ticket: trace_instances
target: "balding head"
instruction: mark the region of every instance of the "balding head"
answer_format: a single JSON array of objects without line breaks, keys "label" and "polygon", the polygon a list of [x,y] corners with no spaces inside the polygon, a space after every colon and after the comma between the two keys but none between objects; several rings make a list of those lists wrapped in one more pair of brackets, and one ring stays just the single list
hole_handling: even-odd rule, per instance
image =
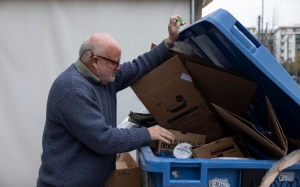
[{"label": "balding head", "polygon": [[79,51],[79,55],[80,59],[90,72],[100,79],[102,84],[106,84],[115,80],[116,72],[120,70],[119,64],[121,56],[121,50],[119,45],[112,37],[107,34],[103,33],[98,33],[92,35],[85,40],[81,46]]},{"label": "balding head", "polygon": [[[83,63],[87,62],[92,55],[92,53],[93,52],[94,55],[101,55],[105,56],[105,54],[111,51],[121,51],[119,44],[109,35],[105,33],[96,33],[87,38],[82,44],[79,51],[79,57],[82,56],[81,59]],[[93,51],[91,52],[92,51],[85,51],[89,49]]]}]

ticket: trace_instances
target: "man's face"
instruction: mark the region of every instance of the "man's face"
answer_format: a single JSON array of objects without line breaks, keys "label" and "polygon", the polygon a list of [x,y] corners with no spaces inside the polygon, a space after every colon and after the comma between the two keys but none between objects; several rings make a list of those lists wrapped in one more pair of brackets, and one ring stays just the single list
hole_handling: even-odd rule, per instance
[{"label": "man's face", "polygon": [[[98,50],[97,49],[93,50],[91,54],[92,54],[91,60],[90,69],[94,75],[98,77],[104,85],[109,83],[115,81],[116,71],[120,71],[120,66],[119,64],[121,56],[121,49],[116,41],[113,40],[113,39],[106,36],[103,36],[100,33],[98,37],[98,35],[94,36],[96,38],[93,38],[94,42],[98,42],[99,43]],[[101,38],[106,37],[106,39]],[[102,45],[104,46],[100,46],[100,44]]]},{"label": "man's face", "polygon": [[93,57],[96,66],[95,75],[101,80],[102,84],[106,84],[115,80],[116,71],[119,71],[120,69],[120,65],[119,65],[121,54],[121,50],[118,48],[114,48],[116,49],[107,50],[105,54],[106,55],[99,56],[101,55],[96,55]]},{"label": "man's face", "polygon": [[120,70],[120,65],[115,63],[113,63],[107,60],[98,58],[97,61],[98,61],[97,63],[96,76],[100,79],[103,84],[106,84],[110,82],[114,82],[116,73],[116,71]]}]

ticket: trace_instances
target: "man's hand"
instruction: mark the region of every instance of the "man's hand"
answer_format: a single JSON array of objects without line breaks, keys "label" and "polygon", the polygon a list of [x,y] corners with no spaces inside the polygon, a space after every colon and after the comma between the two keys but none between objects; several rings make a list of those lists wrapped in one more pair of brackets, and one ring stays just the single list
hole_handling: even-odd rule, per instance
[{"label": "man's hand", "polygon": [[179,15],[175,15],[171,17],[168,26],[169,37],[167,38],[167,42],[171,44],[174,44],[176,40],[177,40],[179,36],[179,32],[180,26],[184,25],[187,23],[183,21],[181,25],[179,19],[182,17]]},{"label": "man's hand", "polygon": [[175,137],[173,134],[166,129],[159,126],[160,125],[154,125],[156,126],[149,127],[148,130],[151,136],[151,140],[160,140],[166,143],[170,144],[172,142],[168,141],[171,140],[173,141]]}]

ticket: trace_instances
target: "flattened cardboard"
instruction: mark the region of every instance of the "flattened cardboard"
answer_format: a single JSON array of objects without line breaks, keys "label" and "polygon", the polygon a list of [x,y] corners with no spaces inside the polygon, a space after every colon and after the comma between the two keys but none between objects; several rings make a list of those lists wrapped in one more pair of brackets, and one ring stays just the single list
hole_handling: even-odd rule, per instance
[{"label": "flattened cardboard", "polygon": [[192,79],[188,72],[180,60],[178,56],[174,56],[144,76],[134,84],[131,87],[135,93],[154,118],[160,126],[170,129],[177,130],[187,134],[187,132],[201,134],[205,135],[216,131],[221,128],[198,89],[195,87]]},{"label": "flattened cardboard", "polygon": [[110,175],[105,184],[105,187],[117,187],[124,186],[125,183],[127,185],[125,186],[136,187],[140,187],[141,181],[141,171],[140,167],[136,162],[131,156],[129,153],[120,153],[122,154],[118,154],[118,158],[116,162],[116,170]]},{"label": "flattened cardboard", "polygon": [[193,80],[203,96],[205,100],[209,105],[213,113],[219,117],[217,112],[215,110],[209,103],[214,103],[219,106],[239,116],[244,117],[246,113],[258,86],[258,84],[241,75],[234,72],[205,61],[204,59],[196,58],[180,53],[181,52],[172,51],[172,53],[177,55],[185,65],[190,75],[192,76]]},{"label": "flattened cardboard", "polygon": [[224,109],[214,104],[213,105],[223,118],[228,126],[231,130],[242,135],[248,142],[261,151],[266,153],[266,155],[270,155],[271,157],[280,158],[286,156],[287,150],[287,141],[279,123],[269,100],[266,95],[267,109],[268,107],[268,114],[270,130],[275,141],[273,142],[257,130],[254,125],[250,122]]},{"label": "flattened cardboard", "polygon": [[194,157],[199,158],[207,158],[226,157],[244,157],[243,153],[242,153],[233,137],[227,137],[216,141],[194,148],[192,148],[193,154]]},{"label": "flattened cardboard", "polygon": [[273,141],[285,154],[286,155],[288,147],[287,140],[279,122],[274,111],[270,101],[266,95],[267,108],[268,112],[268,116],[269,122],[268,120],[268,125],[273,137]]},{"label": "flattened cardboard", "polygon": [[257,88],[257,84],[253,82],[241,77],[234,74],[229,73],[219,69],[213,68],[188,61],[186,61],[186,66],[197,86],[203,95],[207,103],[214,103],[229,111],[238,115],[244,117],[251,102],[251,100]]},{"label": "flattened cardboard", "polygon": [[188,143],[192,145],[192,146],[196,146],[200,145],[205,144],[206,140],[206,135],[203,135],[191,133],[182,134],[180,131],[173,130],[169,130],[171,133],[175,135],[175,140],[170,142],[172,143],[170,144],[168,144],[158,140],[157,153],[160,153],[165,150],[169,150],[171,152],[174,150],[175,146],[181,143]]}]

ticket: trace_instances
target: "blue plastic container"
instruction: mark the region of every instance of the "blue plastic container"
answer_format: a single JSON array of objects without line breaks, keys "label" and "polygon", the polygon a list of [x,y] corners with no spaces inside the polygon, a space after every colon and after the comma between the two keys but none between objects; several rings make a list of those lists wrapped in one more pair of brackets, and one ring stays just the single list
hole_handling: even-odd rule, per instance
[{"label": "blue plastic container", "polygon": [[[196,22],[181,32],[178,40],[193,45],[201,57],[214,64],[236,72],[245,76],[251,79],[259,85],[245,118],[254,123],[260,130],[268,130],[267,108],[265,98],[266,94],[270,100],[277,117],[285,134],[286,138],[293,138],[300,139],[300,88],[292,78],[281,65],[257,39],[237,20],[229,13],[226,10],[220,9]],[[230,160],[202,159],[198,158],[188,159],[162,158],[156,157],[153,153],[149,146],[140,148],[138,155],[138,159],[143,171],[149,175],[154,187],[185,186],[209,187],[209,180],[216,178],[227,179],[231,187],[240,187],[243,173],[249,171],[264,170],[265,173],[277,161],[271,160]],[[278,182],[278,175],[273,186],[300,186],[300,162],[283,171],[293,173],[295,178],[292,184],[286,181]]]},{"label": "blue plastic container", "polygon": [[[208,159],[194,158],[188,159],[166,158],[156,157],[149,146],[144,146],[138,152],[138,161],[143,171],[146,171],[151,181],[151,185],[148,187],[209,187],[209,181],[216,178],[228,180],[230,187],[242,187],[243,173],[253,169],[253,172],[264,170],[263,172],[267,173],[269,169],[276,161],[270,160],[248,160]],[[282,172],[291,172],[294,176],[294,181],[279,181],[279,174],[270,187],[288,187],[300,187],[300,163],[298,163],[289,167]],[[256,183],[255,187],[258,187],[260,183]]]}]

